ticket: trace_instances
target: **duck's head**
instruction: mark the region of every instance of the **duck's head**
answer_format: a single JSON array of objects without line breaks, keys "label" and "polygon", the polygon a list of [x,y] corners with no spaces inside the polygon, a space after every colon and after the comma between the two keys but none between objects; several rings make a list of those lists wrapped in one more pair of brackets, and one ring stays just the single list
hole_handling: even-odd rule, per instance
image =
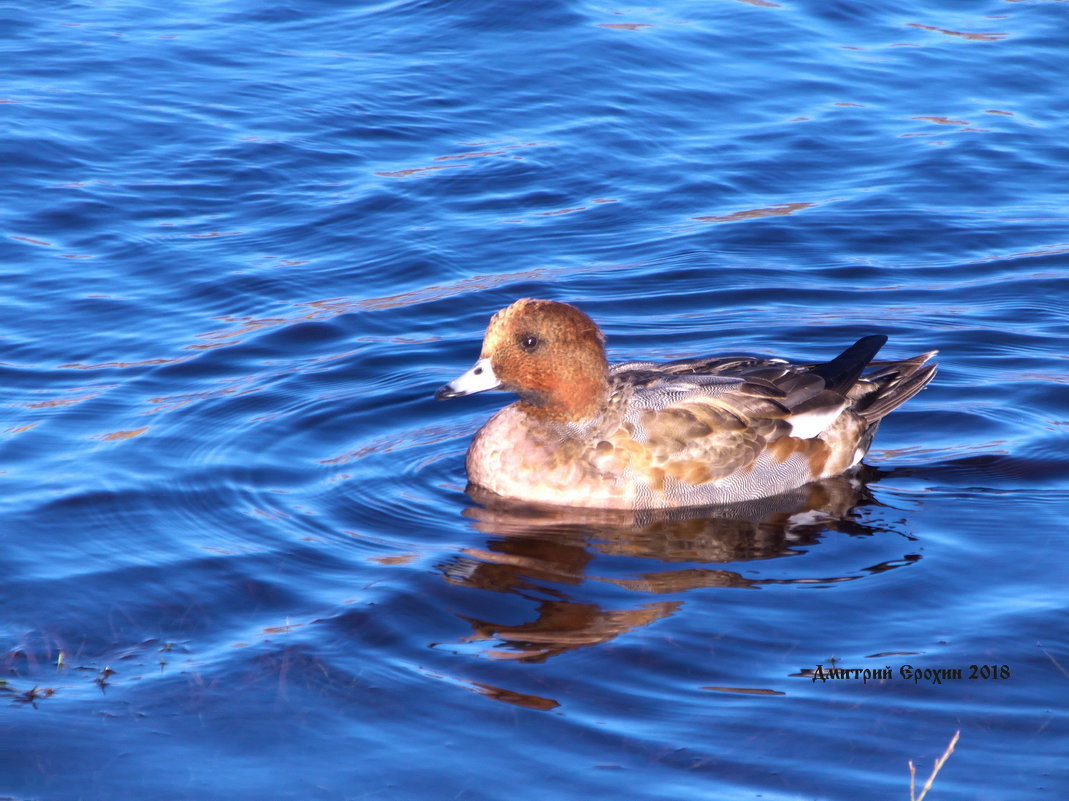
[{"label": "duck's head", "polygon": [[606,399],[608,373],[603,334],[585,313],[568,304],[549,300],[521,299],[493,315],[485,335],[480,358],[470,370],[437,391],[436,398],[440,400],[491,390],[511,391],[519,395],[527,413],[537,417],[567,422],[589,418]]}]

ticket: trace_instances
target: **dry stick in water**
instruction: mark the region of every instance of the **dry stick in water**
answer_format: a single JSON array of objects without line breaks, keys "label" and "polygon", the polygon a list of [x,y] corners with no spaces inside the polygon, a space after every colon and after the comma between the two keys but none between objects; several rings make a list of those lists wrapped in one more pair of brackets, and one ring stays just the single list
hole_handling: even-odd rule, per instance
[{"label": "dry stick in water", "polygon": [[960,730],[957,730],[954,735],[943,755],[935,761],[934,767],[932,772],[921,792],[920,796],[915,796],[915,778],[916,770],[912,760],[909,761],[910,779],[910,797],[911,801],[923,801],[927,793],[931,788],[936,776],[939,772],[953,751],[960,736]]},{"label": "dry stick in water", "polygon": [[1059,671],[1069,679],[1069,673],[1039,642],[1037,645],[1042,652],[1048,657]]}]

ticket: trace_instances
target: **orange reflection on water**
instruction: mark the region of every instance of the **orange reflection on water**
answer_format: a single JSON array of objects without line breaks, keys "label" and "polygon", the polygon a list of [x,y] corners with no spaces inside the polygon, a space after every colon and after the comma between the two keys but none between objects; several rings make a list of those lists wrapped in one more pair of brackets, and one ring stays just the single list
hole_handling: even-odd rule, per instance
[{"label": "orange reflection on water", "polygon": [[228,396],[239,396],[251,394],[261,391],[263,387],[255,385],[256,377],[248,377],[231,382],[222,388],[189,393],[183,393],[167,396],[158,396],[150,398],[149,402],[155,407],[144,413],[148,414],[172,411],[197,401]]},{"label": "orange reflection on water", "polygon": [[[971,260],[971,263],[982,263],[1025,258],[1042,257],[1069,253],[1069,243],[1056,243],[1051,245],[1041,247],[1031,250],[999,254]],[[1067,218],[1053,217],[1039,217],[1035,218],[1007,218],[1007,222],[1035,221],[1040,222],[1063,221]]]},{"label": "orange reflection on water", "polygon": [[441,165],[439,166],[432,166],[413,168],[403,170],[386,172],[376,172],[375,175],[383,177],[405,177],[416,174],[434,171],[459,168],[464,165]]},{"label": "orange reflection on water", "polygon": [[133,430],[117,431],[102,435],[97,438],[103,441],[118,441],[130,439],[139,436],[148,430],[150,426],[146,426]]},{"label": "orange reflection on water", "polygon": [[65,398],[33,402],[22,404],[27,408],[35,409],[46,408],[51,408],[75,405],[82,402],[99,396],[101,392],[94,392],[89,394],[69,398]]},{"label": "orange reflection on water", "polygon": [[[263,329],[276,327],[299,321],[301,319],[313,319],[307,315],[300,317],[277,317],[257,318],[242,316],[235,316],[225,315],[215,319],[230,323],[236,323],[241,327],[234,329],[213,331],[197,334],[198,338],[211,340],[224,339],[231,340],[243,334],[255,332]],[[188,345],[185,349],[195,349],[199,350],[209,348],[214,346],[196,345]]]},{"label": "orange reflection on water", "polygon": [[574,207],[544,212],[540,212],[535,216],[556,216],[584,210],[588,207],[585,206],[581,206],[579,207]]},{"label": "orange reflection on water", "polygon": [[999,41],[1007,37],[1008,33],[985,33],[956,31],[932,26],[915,23],[908,23],[909,27],[917,28],[923,30],[941,33],[947,35],[959,37],[975,41]]},{"label": "orange reflection on water", "polygon": [[910,119],[928,121],[942,125],[968,125],[970,122],[963,120],[956,120],[943,116],[915,116]]},{"label": "orange reflection on water", "polygon": [[33,422],[23,425],[10,427],[4,430],[4,433],[11,434],[21,433],[35,427],[39,423]]},{"label": "orange reflection on water", "polygon": [[816,205],[815,203],[801,202],[776,204],[763,208],[745,210],[726,215],[693,217],[694,220],[705,222],[729,222],[747,219],[755,219],[769,216],[788,215],[798,211],[810,208]]},{"label": "orange reflection on water", "polygon": [[59,369],[75,369],[90,370],[114,368],[126,368],[180,363],[187,360],[192,357],[182,357],[178,358],[160,358],[129,362],[117,361],[89,364],[81,363],[82,362],[59,365]]},{"label": "orange reflection on water", "polygon": [[473,627],[474,634],[466,638],[468,642],[493,638],[509,648],[488,649],[484,654],[495,659],[539,662],[572,650],[606,643],[632,630],[645,627],[672,614],[682,605],[680,601],[661,601],[630,609],[605,609],[595,604],[546,600],[538,605],[537,618],[529,622],[513,625],[502,624],[459,615]]},{"label": "orange reflection on water", "polygon": [[[70,387],[62,391],[65,395],[50,398],[46,400],[17,402],[11,405],[33,410],[55,409],[73,406],[98,397],[107,391],[114,388],[117,384],[90,384],[90,385]],[[36,422],[26,425],[7,429],[5,433],[19,433],[35,426]],[[36,394],[46,394],[46,390],[36,390]]]},{"label": "orange reflection on water", "polygon": [[[507,155],[509,151],[526,148],[543,146],[550,143],[537,141],[499,145],[494,149],[465,152],[434,157],[434,161],[463,160],[478,158],[486,158]],[[446,169],[453,169],[463,167],[467,165],[439,165],[416,167],[394,171],[382,171],[373,173],[381,177],[405,177]],[[497,145],[497,142],[478,142],[476,143],[465,143],[471,146]],[[522,158],[518,156],[508,156],[513,159]]]},{"label": "orange reflection on water", "polygon": [[552,699],[530,694],[520,693],[480,682],[472,681],[470,683],[476,692],[490,699],[500,701],[525,708],[541,711],[548,711],[560,706],[559,702]]},{"label": "orange reflection on water", "polygon": [[371,557],[367,561],[386,566],[404,565],[412,563],[418,558],[418,554],[407,553],[409,554],[401,554]]},{"label": "orange reflection on water", "polygon": [[472,158],[485,157],[498,155],[502,155],[507,151],[503,150],[485,151],[481,151],[471,152],[453,155],[440,156],[435,158],[436,161],[453,160],[458,160]]}]

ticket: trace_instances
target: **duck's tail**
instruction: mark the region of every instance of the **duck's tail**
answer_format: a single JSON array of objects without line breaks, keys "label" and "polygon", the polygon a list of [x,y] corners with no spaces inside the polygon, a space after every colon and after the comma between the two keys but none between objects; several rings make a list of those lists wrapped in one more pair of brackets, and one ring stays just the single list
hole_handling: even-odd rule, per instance
[{"label": "duck's tail", "polygon": [[845,395],[854,386],[864,369],[869,365],[876,354],[887,341],[886,335],[870,335],[860,339],[831,361],[809,367],[808,372],[819,376],[824,379],[826,389]]},{"label": "duck's tail", "polygon": [[[892,362],[875,362],[871,365],[879,368],[867,375],[861,385],[868,384],[870,391],[858,400],[853,410],[871,426],[877,423],[885,416],[921,391],[933,378],[937,370],[937,365],[927,363],[939,352],[934,350],[908,359]],[[871,385],[875,385],[874,392]]]}]

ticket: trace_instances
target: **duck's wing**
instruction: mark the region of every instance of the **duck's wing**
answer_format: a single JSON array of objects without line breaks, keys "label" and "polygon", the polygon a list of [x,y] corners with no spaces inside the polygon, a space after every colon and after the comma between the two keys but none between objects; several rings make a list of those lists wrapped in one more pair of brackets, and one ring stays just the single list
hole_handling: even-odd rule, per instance
[{"label": "duck's wing", "polygon": [[[792,365],[783,360],[741,356],[686,360],[662,364],[631,362],[613,369],[614,385],[629,395],[624,416],[625,432],[645,451],[640,456],[658,476],[657,470],[688,485],[705,484],[751,469],[763,455],[779,464],[798,454],[799,470],[815,473],[837,462],[835,448],[840,450],[847,466],[854,458],[859,439],[878,419],[921,389],[934,375],[934,366],[923,366],[932,353],[887,365],[865,380],[860,375],[886,340],[883,336],[864,337],[830,362],[812,365]],[[836,427],[837,437],[819,437],[835,425],[847,410],[857,413]],[[797,478],[801,484],[820,476],[800,474]]]},{"label": "duck's wing", "polygon": [[[623,435],[640,449],[633,455],[648,471],[655,489],[667,476],[691,486],[717,481],[751,467],[771,443],[791,436],[795,429],[792,421],[804,420],[806,414],[838,415],[846,400],[838,395],[823,397],[824,380],[800,371],[790,375],[777,366],[775,373],[764,371],[759,375],[645,374],[627,388],[630,396],[623,419]],[[807,430],[802,434],[817,435]]]}]

